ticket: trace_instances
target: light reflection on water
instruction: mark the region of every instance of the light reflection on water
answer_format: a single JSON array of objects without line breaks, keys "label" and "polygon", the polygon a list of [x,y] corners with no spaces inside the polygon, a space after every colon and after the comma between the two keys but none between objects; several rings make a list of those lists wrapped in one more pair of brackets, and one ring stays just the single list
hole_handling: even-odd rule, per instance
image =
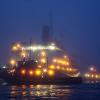
[{"label": "light reflection on water", "polygon": [[63,86],[62,88],[61,85],[59,89],[59,86],[55,85],[32,85],[28,86],[22,85],[21,87],[15,86],[11,86],[10,98],[13,98],[13,100],[16,100],[16,98],[20,98],[24,100],[28,100],[29,98],[33,99],[37,99],[35,98],[40,99],[61,99],[58,97],[65,97],[66,94],[69,95],[71,94],[72,90],[67,88]]},{"label": "light reflection on water", "polygon": [[52,100],[100,100],[100,85],[88,85],[82,84],[84,85],[32,85],[28,86],[24,85],[18,86],[0,86],[0,100],[49,100],[47,99]]}]

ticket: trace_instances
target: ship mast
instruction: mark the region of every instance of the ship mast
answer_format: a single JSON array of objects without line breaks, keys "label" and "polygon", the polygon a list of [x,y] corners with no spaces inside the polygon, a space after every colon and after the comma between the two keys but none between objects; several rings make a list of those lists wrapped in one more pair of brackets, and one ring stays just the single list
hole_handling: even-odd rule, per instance
[{"label": "ship mast", "polygon": [[[29,53],[29,57],[31,60],[32,56],[32,53],[30,49]],[[32,38],[30,38],[30,42],[29,43],[31,47],[32,45]]]}]

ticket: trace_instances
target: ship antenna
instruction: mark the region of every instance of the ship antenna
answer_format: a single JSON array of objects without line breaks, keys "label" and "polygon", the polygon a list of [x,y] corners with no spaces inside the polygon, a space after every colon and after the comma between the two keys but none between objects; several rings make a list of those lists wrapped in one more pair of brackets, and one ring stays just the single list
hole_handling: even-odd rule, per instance
[{"label": "ship antenna", "polygon": [[53,34],[54,36],[53,31],[53,18],[52,11],[50,11],[49,16],[50,29],[51,31],[50,30],[51,36],[51,43],[54,39],[54,38]]}]

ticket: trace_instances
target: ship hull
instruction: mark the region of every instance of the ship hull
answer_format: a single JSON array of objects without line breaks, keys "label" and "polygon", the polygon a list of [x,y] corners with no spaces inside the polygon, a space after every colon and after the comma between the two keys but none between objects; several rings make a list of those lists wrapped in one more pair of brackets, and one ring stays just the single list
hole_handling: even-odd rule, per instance
[{"label": "ship hull", "polygon": [[59,77],[61,76],[57,77],[52,76],[50,77],[47,76],[43,77],[34,77],[36,76],[32,77],[27,76],[13,75],[7,74],[6,72],[2,72],[1,74],[0,72],[0,78],[3,79],[3,82],[7,82],[5,83],[15,85],[22,84],[26,84],[27,85],[31,84],[38,85],[36,84],[47,85],[60,85],[75,84],[81,84],[83,81],[82,77],[78,76],[80,77],[67,77],[69,76],[63,77]]},{"label": "ship hull", "polygon": [[74,84],[81,84],[82,82],[82,78],[80,77],[71,77],[69,78],[58,78],[60,79],[56,78],[39,78],[29,79],[25,78],[21,79],[22,78],[18,79],[20,78],[6,78],[3,80],[7,80],[5,82],[10,85],[14,85],[23,84],[30,85],[31,84],[38,85],[36,84],[47,85],[61,85]]}]

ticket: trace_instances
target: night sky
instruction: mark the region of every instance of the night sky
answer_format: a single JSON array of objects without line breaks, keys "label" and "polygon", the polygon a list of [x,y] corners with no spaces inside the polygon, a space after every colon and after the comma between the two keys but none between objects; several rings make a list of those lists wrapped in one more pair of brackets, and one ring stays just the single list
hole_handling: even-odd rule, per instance
[{"label": "night sky", "polygon": [[60,42],[71,57],[79,64],[79,68],[82,70],[87,70],[87,67],[91,65],[96,65],[99,70],[100,62],[100,12],[100,0],[0,0],[0,63],[2,64],[6,63],[10,56],[10,47],[11,43],[16,41],[20,42],[29,42],[30,37],[32,37],[33,41],[37,42],[40,41],[41,34],[43,25],[50,25],[50,12],[52,12],[53,28],[53,34]]}]

